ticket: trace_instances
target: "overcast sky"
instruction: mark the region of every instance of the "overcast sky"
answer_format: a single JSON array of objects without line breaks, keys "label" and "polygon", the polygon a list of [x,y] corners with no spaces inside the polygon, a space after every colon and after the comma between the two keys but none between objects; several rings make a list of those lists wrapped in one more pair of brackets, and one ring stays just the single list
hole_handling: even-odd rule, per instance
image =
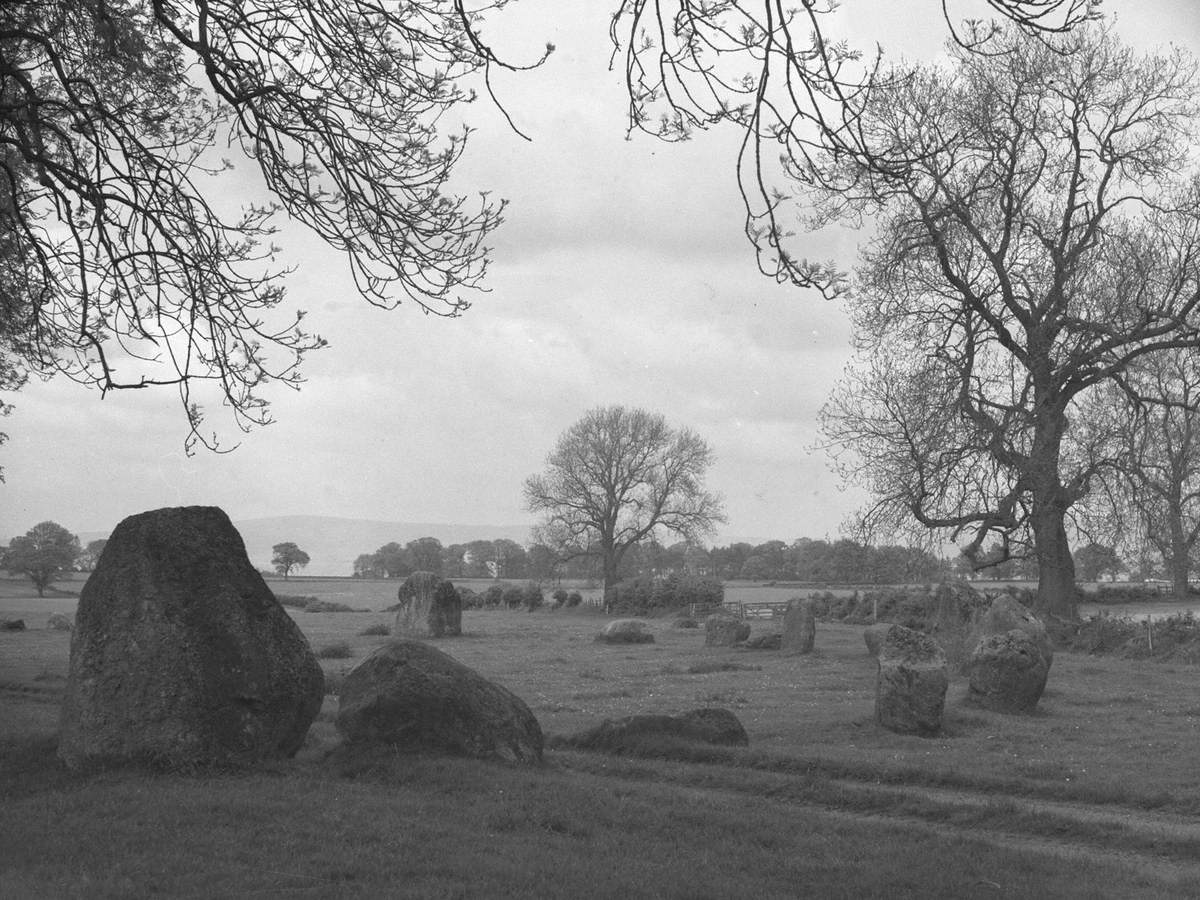
[{"label": "overcast sky", "polygon": [[[817,413],[848,357],[848,326],[837,305],[762,278],[745,238],[734,176],[732,135],[706,134],[683,146],[624,139],[624,97],[619,73],[608,72],[607,12],[612,3],[564,4],[550,0],[522,0],[493,17],[485,33],[502,55],[525,61],[549,40],[558,48],[542,70],[497,78],[497,90],[532,144],[515,137],[482,101],[470,112],[476,131],[455,182],[464,191],[488,189],[512,202],[496,238],[489,288],[463,317],[451,321],[423,315],[412,306],[381,312],[356,297],[344,260],[293,228],[281,240],[300,270],[289,280],[290,305],[310,311],[307,324],[329,340],[330,348],[309,358],[303,391],[271,391],[277,424],[245,435],[234,453],[184,455],[185,426],[174,393],[142,391],[99,395],[63,380],[31,384],[11,400],[17,411],[0,425],[11,437],[0,449],[0,543],[49,518],[74,531],[107,531],[126,515],[162,506],[215,503],[236,519],[295,514],[389,520],[505,524],[533,521],[522,508],[521,481],[539,469],[558,435],[590,407],[612,403],[643,407],[702,434],[717,452],[708,487],[725,495],[729,521],[716,538],[830,536],[863,496],[841,487],[818,449]],[[859,43],[880,42],[889,56],[931,57],[945,36],[937,0],[844,0],[838,26]],[[1200,51],[1200,11],[1192,0],[1105,0],[1123,38],[1146,47],[1173,41]],[[860,236],[846,232],[809,236],[804,254],[851,267]],[[961,0],[958,13],[978,12],[982,2]],[[227,424],[214,408],[212,425]]]}]

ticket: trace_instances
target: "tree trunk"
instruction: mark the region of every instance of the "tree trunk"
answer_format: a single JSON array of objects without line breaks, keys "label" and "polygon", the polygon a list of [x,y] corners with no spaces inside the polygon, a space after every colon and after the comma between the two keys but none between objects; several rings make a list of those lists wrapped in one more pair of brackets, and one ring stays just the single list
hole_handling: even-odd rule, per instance
[{"label": "tree trunk", "polygon": [[1184,531],[1183,516],[1178,498],[1173,498],[1168,505],[1168,512],[1171,546],[1171,554],[1169,562],[1169,568],[1172,581],[1174,597],[1178,600],[1187,600],[1189,589],[1190,554]]},{"label": "tree trunk", "polygon": [[1067,427],[1065,400],[1053,389],[1035,389],[1035,433],[1027,470],[1031,492],[1030,522],[1034,536],[1034,548],[1038,557],[1038,594],[1036,609],[1040,615],[1069,619],[1077,618],[1075,570],[1065,526],[1066,513],[1072,501],[1061,482],[1059,472],[1062,439]]},{"label": "tree trunk", "polygon": [[1042,615],[1049,615],[1072,620],[1077,617],[1075,571],[1065,527],[1065,509],[1060,504],[1048,503],[1039,509],[1036,501],[1032,522],[1038,559],[1038,587],[1037,612]]},{"label": "tree trunk", "polygon": [[602,546],[602,595],[605,612],[610,614],[612,601],[611,593],[618,580],[617,572],[618,560],[614,546]]}]

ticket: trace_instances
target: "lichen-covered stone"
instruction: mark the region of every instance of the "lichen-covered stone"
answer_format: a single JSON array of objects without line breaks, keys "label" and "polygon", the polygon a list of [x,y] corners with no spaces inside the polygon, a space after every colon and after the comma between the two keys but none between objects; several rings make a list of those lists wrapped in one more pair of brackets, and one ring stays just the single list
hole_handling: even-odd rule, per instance
[{"label": "lichen-covered stone", "polygon": [[1047,672],[1053,661],[1053,645],[1043,623],[1030,610],[1009,594],[1000,594],[990,605],[973,630],[973,638],[976,643],[986,637],[993,635],[1002,635],[1016,629],[1027,633],[1034,642],[1045,659]]},{"label": "lichen-covered stone", "polygon": [[814,648],[816,629],[815,605],[811,599],[803,598],[790,601],[784,615],[781,648],[786,654],[810,654]]},{"label": "lichen-covered stone", "polygon": [[461,755],[530,764],[542,759],[543,735],[536,718],[520,698],[428,644],[411,640],[393,640],[381,646],[355,666],[341,682],[336,727],[350,745],[385,745],[406,751]]},{"label": "lichen-covered stone", "polygon": [[250,762],[292,755],[299,749],[322,703],[323,674],[305,638],[248,559],[242,539],[224,512],[214,506],[159,509],[127,518],[115,528],[96,567],[81,592],[71,644],[69,673],[62,711],[59,756],[72,769],[110,763],[148,763],[169,767]]},{"label": "lichen-covered stone", "polygon": [[614,619],[607,623],[595,637],[595,642],[610,644],[631,644],[654,643],[655,639],[645,622],[635,619]]},{"label": "lichen-covered stone", "polygon": [[421,571],[411,574],[398,589],[398,606],[395,627],[395,634],[411,637],[440,637],[461,635],[462,599],[452,582],[441,578],[434,573]]},{"label": "lichen-covered stone", "polygon": [[705,621],[705,645],[711,647],[732,646],[748,639],[751,631],[750,625],[744,621],[727,613],[716,613],[707,617]]},{"label": "lichen-covered stone", "polygon": [[878,658],[879,668],[877,677],[876,720],[883,727],[902,734],[931,735],[941,730],[945,699],[949,682],[946,657],[941,649],[932,638],[915,630],[896,625],[885,635]]},{"label": "lichen-covered stone", "polygon": [[1032,711],[1040,700],[1047,681],[1049,663],[1034,637],[1027,631],[1015,627],[1006,633],[989,635],[981,639],[973,651],[966,665],[968,681],[968,701],[975,705],[998,712],[1019,713]]},{"label": "lichen-covered stone", "polygon": [[74,628],[70,616],[60,612],[56,612],[50,614],[47,620],[47,628],[51,630],[64,631],[70,631]]}]

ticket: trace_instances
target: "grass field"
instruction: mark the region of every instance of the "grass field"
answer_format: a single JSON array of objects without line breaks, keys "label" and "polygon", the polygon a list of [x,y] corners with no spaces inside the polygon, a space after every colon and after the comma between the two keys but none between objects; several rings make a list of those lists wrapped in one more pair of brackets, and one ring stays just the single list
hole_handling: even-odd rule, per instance
[{"label": "grass field", "polygon": [[[442,649],[523,697],[553,740],[611,716],[718,705],[734,710],[751,736],[750,748],[698,750],[666,759],[630,759],[551,749],[542,769],[520,770],[471,761],[386,756],[340,771],[323,760],[335,743],[336,698],[330,695],[298,758],[261,772],[166,776],[114,771],[88,780],[65,773],[53,762],[58,700],[65,680],[69,635],[43,629],[48,612],[73,608],[73,598],[24,598],[0,585],[0,618],[25,617],[31,631],[0,634],[0,891],[3,897],[902,897],[1200,897],[1200,769],[1191,763],[1200,737],[1199,668],[1059,653],[1038,714],[1011,718],[964,707],[962,680],[951,684],[944,735],[931,739],[898,736],[873,725],[874,662],[866,655],[859,627],[822,625],[812,657],[704,647],[702,632],[673,628],[670,618],[650,620],[656,644],[606,647],[591,640],[606,619],[597,611],[466,612],[464,637],[437,642]],[[345,642],[352,656],[321,661],[331,682],[386,638],[361,634],[387,613],[293,613],[315,649]],[[378,609],[393,602],[394,584],[321,581],[295,579],[272,588]]]}]

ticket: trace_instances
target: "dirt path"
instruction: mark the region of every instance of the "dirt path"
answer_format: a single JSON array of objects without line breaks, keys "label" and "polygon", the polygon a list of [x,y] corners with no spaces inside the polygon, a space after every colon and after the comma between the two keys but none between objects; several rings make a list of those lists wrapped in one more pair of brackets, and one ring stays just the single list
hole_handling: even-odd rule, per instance
[{"label": "dirt path", "polygon": [[[1013,851],[1120,866],[1163,886],[1183,878],[1200,879],[1200,819],[1177,814],[1121,805],[1043,800],[1012,794],[900,784],[882,784],[846,778],[829,779],[705,764],[605,758],[558,750],[552,754],[553,764],[627,781],[649,780],[711,791],[729,796],[733,802],[750,799],[804,808],[805,814],[920,831],[948,840],[973,840]],[[979,885],[1001,891],[1001,884]]]}]

